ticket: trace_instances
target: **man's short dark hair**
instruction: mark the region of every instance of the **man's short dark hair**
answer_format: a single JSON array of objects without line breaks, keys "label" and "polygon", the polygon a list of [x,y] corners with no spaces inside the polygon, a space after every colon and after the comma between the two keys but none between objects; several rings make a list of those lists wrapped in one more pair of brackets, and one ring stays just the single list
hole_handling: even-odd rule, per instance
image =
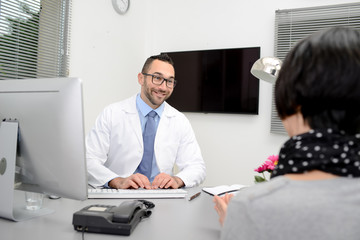
[{"label": "man's short dark hair", "polygon": [[332,128],[335,130],[343,130],[349,133],[353,133],[360,132],[360,33],[358,30],[341,27],[337,27],[316,33],[300,41],[288,54],[283,64],[275,86],[275,102],[279,117],[283,119],[299,111],[301,112],[305,120],[311,128]]},{"label": "man's short dark hair", "polygon": [[144,73],[147,73],[151,65],[154,60],[158,60],[169,63],[170,64],[174,67],[174,63],[172,59],[167,54],[163,53],[159,55],[150,56],[147,60],[146,60],[144,65],[142,69],[143,74]]}]

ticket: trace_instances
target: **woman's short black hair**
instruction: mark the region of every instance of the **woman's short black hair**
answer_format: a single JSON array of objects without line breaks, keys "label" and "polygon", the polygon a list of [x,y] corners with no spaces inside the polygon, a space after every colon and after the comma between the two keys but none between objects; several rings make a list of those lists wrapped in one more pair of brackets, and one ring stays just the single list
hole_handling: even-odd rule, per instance
[{"label": "woman's short black hair", "polygon": [[358,30],[341,27],[332,28],[313,34],[299,42],[288,54],[282,65],[275,87],[275,102],[279,117],[283,119],[299,111],[301,112],[305,120],[311,128],[332,128],[335,130],[343,130],[349,133],[353,133],[360,132],[360,33]]}]

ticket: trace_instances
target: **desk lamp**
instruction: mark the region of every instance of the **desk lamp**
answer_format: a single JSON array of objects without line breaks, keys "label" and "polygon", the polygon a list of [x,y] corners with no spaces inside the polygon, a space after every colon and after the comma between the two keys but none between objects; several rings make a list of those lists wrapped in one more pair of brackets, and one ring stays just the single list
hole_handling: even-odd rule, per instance
[{"label": "desk lamp", "polygon": [[253,65],[250,71],[254,76],[260,79],[268,82],[274,84],[281,68],[282,62],[281,60],[275,57],[265,57],[258,59]]}]

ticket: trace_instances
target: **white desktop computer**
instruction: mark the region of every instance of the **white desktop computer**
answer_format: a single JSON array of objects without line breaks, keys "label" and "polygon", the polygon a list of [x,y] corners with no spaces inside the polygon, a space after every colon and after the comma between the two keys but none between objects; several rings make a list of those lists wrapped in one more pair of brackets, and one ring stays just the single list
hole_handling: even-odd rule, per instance
[{"label": "white desktop computer", "polygon": [[87,172],[86,168],[84,134],[82,91],[82,81],[78,78],[49,78],[45,79],[1,80],[0,85],[0,143],[0,217],[17,221],[50,213],[51,211],[45,208],[38,211],[30,211],[25,209],[25,203],[24,190],[84,201],[87,197]]}]

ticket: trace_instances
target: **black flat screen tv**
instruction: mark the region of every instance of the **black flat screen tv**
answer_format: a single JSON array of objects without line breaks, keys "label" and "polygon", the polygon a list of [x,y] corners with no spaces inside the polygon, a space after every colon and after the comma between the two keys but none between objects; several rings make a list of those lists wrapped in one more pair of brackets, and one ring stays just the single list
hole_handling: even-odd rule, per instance
[{"label": "black flat screen tv", "polygon": [[249,114],[258,114],[259,92],[259,80],[250,74],[250,70],[254,62],[260,58],[260,47],[251,47],[247,48],[220,49],[210,50],[189,51],[175,52],[165,52],[173,59],[175,68],[175,77],[177,84],[171,96],[167,101],[171,105],[182,112],[224,113]]}]

